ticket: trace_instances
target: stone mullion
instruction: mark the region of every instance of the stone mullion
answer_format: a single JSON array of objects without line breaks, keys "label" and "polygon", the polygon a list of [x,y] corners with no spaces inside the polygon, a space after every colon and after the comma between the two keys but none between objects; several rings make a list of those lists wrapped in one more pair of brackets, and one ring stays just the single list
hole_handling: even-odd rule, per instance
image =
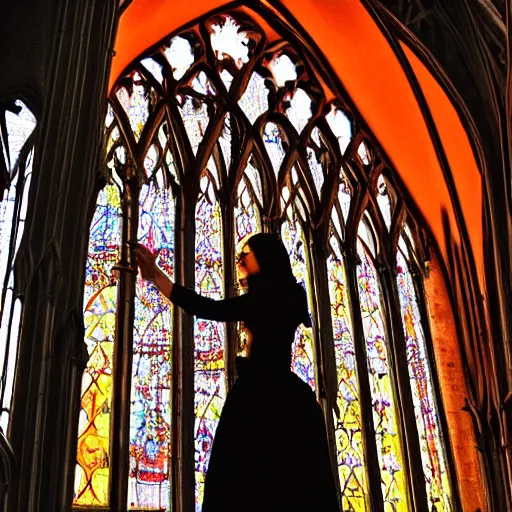
[{"label": "stone mullion", "polygon": [[[174,485],[177,495],[175,499],[177,512],[195,512],[195,411],[194,400],[195,396],[194,381],[194,317],[181,311],[175,312],[179,320],[179,335],[174,338],[175,352],[175,369],[174,386],[178,388],[176,404],[173,420],[177,423],[176,444],[172,450],[176,453],[176,481]],[[180,248],[176,262],[181,261],[181,269],[178,282],[191,289],[195,289],[195,211],[196,205],[195,198],[188,196],[182,202],[180,213],[180,231],[176,230]]]},{"label": "stone mullion", "polygon": [[127,504],[130,457],[129,453],[130,433],[131,380],[132,374],[133,344],[134,303],[137,274],[137,266],[128,244],[137,242],[140,187],[138,183],[137,168],[130,162],[122,169],[118,169],[118,173],[123,177],[124,186],[121,194],[122,222],[121,254],[119,263],[113,268],[119,272],[113,365],[113,380],[112,409],[110,435],[110,487],[109,504],[111,512],[122,512]]}]

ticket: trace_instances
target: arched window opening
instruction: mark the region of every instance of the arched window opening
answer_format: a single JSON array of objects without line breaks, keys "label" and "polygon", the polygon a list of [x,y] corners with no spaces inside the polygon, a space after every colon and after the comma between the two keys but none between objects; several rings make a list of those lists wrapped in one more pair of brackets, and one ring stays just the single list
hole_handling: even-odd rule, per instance
[{"label": "arched window opening", "polygon": [[[204,479],[215,432],[226,395],[226,382],[224,356],[225,328],[223,324],[209,320],[196,319],[195,330],[194,380],[195,388],[195,421],[196,501],[201,504],[204,487]],[[196,291],[207,297],[214,299],[222,299],[224,295],[222,235],[222,215],[220,205],[216,195],[214,180],[212,176],[204,176],[200,183],[201,191],[196,206],[196,248],[195,253]]]},{"label": "arched window opening", "polygon": [[[393,169],[362,119],[339,90],[330,90],[307,48],[290,39],[267,40],[267,35],[251,17],[247,7],[202,19],[173,35],[136,61],[114,85],[106,121],[108,183],[100,193],[91,231],[85,295],[85,313],[90,360],[85,372],[78,444],[74,508],[111,505],[112,489],[125,484],[128,510],[169,510],[182,499],[184,508],[201,510],[204,480],[213,439],[234,366],[234,353],[244,345],[244,328],[232,329],[211,321],[196,320],[189,332],[183,311],[175,310],[147,283],[133,280],[135,269],[129,242],[139,241],[159,251],[159,263],[173,278],[215,300],[243,292],[236,279],[236,252],[247,236],[260,231],[279,233],[288,250],[294,274],[307,291],[313,327],[297,329],[291,367],[333,411],[327,423],[342,509],[371,512],[372,502],[379,510],[407,512],[418,502],[424,509],[451,511],[453,506],[449,459],[437,410],[443,405],[437,401],[422,288],[423,237],[393,177]],[[116,383],[113,353],[131,346],[131,380]],[[118,409],[123,396],[130,396],[130,421],[113,429],[109,411]],[[126,456],[127,464],[112,460],[113,446]],[[194,442],[172,446],[182,436]],[[112,481],[112,466],[123,483]],[[419,469],[421,486],[411,475]],[[126,318],[133,323],[125,333]]]},{"label": "arched window opening", "polygon": [[[309,304],[311,304],[311,288],[309,280],[307,246],[302,227],[298,217],[293,206],[286,206],[286,193],[283,198],[285,217],[281,229],[281,236],[289,254],[293,273],[298,282],[305,288],[308,293]],[[296,331],[294,343],[292,347],[292,370],[303,380],[311,386],[314,391],[316,388],[316,378],[315,353],[311,330],[302,325]],[[286,187],[282,192],[289,192]]]},{"label": "arched window opening", "polygon": [[15,284],[14,264],[22,240],[27,212],[33,161],[36,119],[31,111],[21,99],[3,101],[0,110],[0,139],[2,147],[0,182],[2,186],[2,200],[0,204],[0,364],[0,431],[6,436],[8,431],[18,347],[18,341],[22,312],[22,301]]},{"label": "arched window opening", "polygon": [[91,223],[84,293],[84,309],[85,341],[90,357],[82,378],[81,409],[79,419],[77,451],[77,463],[75,477],[74,502],[78,505],[87,505],[91,504],[104,505],[108,503],[110,422],[112,387],[112,375],[116,311],[117,307],[117,278],[114,268],[119,259],[120,235],[120,196],[116,185],[107,185],[98,195],[96,210]]}]

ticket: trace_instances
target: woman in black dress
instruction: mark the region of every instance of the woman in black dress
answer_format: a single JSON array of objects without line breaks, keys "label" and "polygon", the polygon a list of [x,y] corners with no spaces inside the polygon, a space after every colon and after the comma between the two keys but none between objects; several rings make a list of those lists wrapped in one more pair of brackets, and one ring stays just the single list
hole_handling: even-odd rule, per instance
[{"label": "woman in black dress", "polygon": [[311,388],[291,371],[291,350],[296,328],[301,324],[311,326],[305,290],[294,278],[286,249],[278,238],[269,234],[257,234],[248,239],[237,261],[238,277],[246,283],[248,292],[243,295],[225,300],[208,299],[171,281],[155,264],[156,254],[138,244],[135,253],[143,278],[153,281],[162,293],[183,310],[200,318],[228,322],[243,322],[249,335],[245,358],[237,357],[237,379],[227,396],[216,432],[205,482],[203,512],[339,512],[337,493],[330,461],[323,413]]}]

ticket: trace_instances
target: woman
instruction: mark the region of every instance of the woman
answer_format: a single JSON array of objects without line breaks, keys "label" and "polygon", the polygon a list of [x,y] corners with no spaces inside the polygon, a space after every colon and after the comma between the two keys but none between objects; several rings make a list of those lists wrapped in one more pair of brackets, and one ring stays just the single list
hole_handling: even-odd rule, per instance
[{"label": "woman", "polygon": [[248,239],[237,260],[238,276],[247,286],[248,292],[238,297],[218,301],[204,297],[171,281],[155,264],[156,255],[143,246],[136,246],[135,253],[143,278],[153,281],[165,296],[188,313],[206,319],[229,322],[243,322],[249,334],[249,340],[245,350],[247,357],[237,357],[237,379],[228,394],[216,432],[205,482],[203,512],[289,511],[294,512],[338,512],[339,508],[334,480],[330,462],[323,413],[311,388],[291,372],[291,349],[296,329],[301,324],[311,327],[305,291],[294,278],[286,249],[278,238],[269,234],[258,234]]}]

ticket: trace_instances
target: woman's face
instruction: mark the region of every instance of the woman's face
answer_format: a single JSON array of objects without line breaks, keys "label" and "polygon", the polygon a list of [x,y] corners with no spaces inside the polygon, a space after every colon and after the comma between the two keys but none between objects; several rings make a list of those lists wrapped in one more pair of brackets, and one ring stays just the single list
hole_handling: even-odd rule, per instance
[{"label": "woman's face", "polygon": [[248,244],[245,244],[238,256],[237,261],[237,268],[238,276],[239,280],[243,280],[260,272],[260,267],[258,262],[254,253],[251,249]]}]

